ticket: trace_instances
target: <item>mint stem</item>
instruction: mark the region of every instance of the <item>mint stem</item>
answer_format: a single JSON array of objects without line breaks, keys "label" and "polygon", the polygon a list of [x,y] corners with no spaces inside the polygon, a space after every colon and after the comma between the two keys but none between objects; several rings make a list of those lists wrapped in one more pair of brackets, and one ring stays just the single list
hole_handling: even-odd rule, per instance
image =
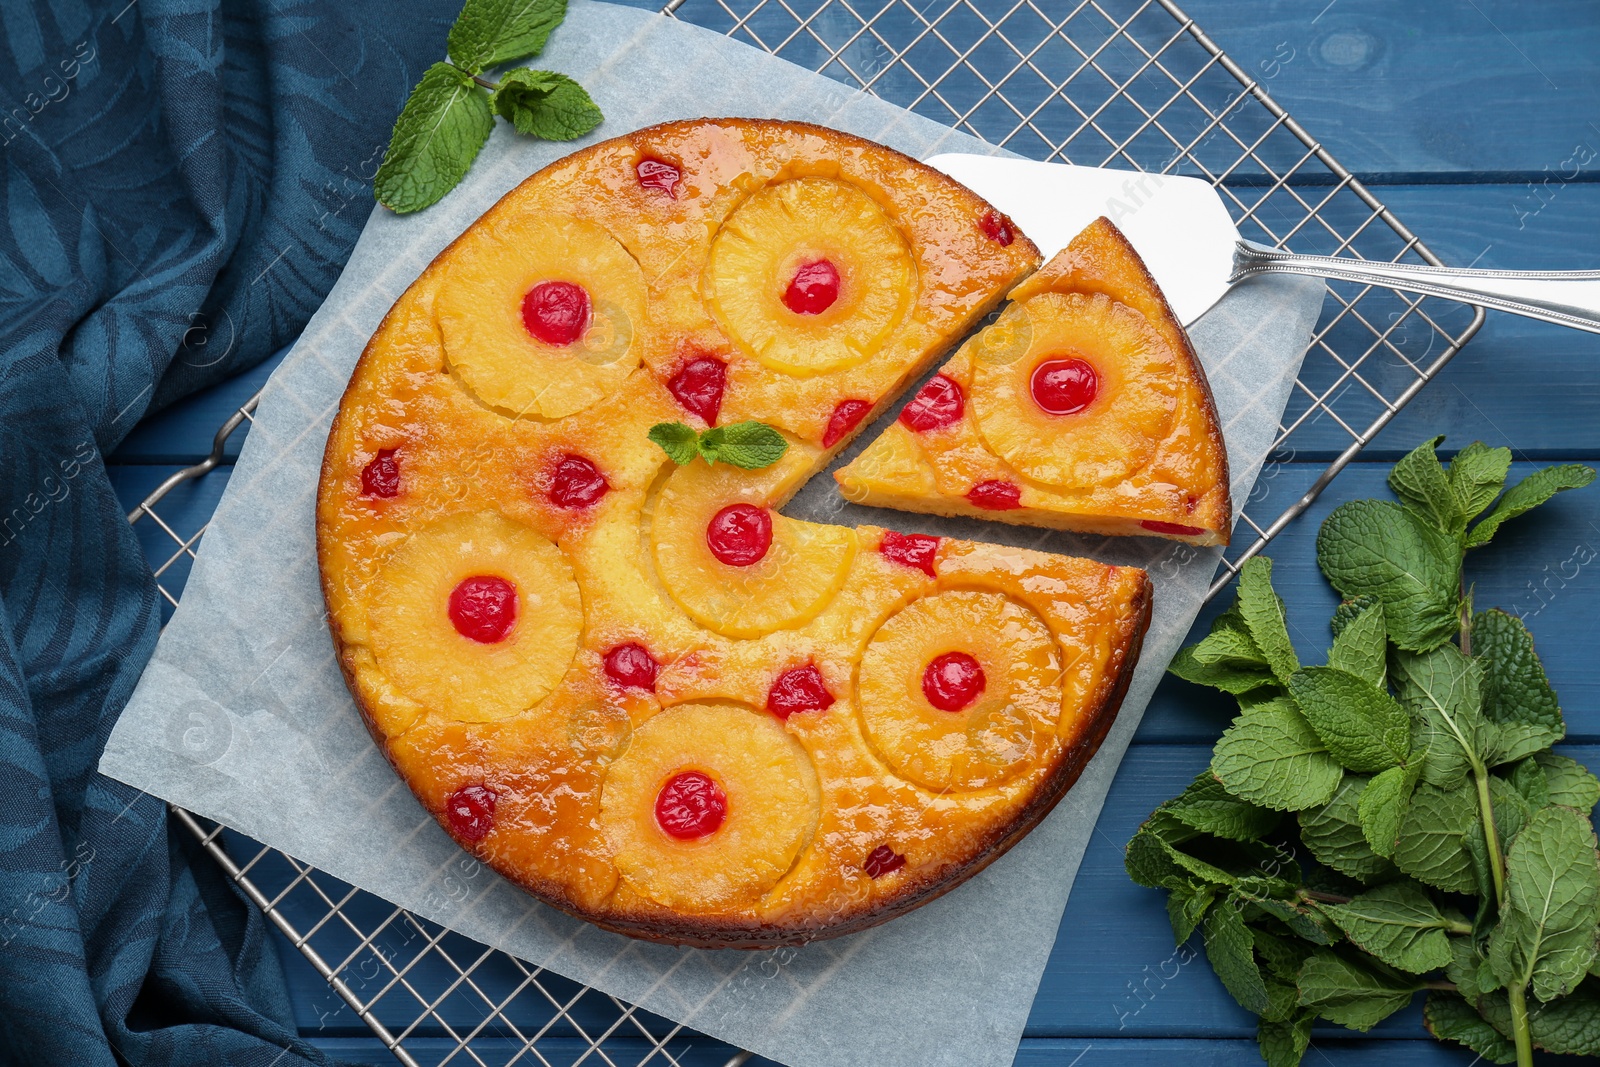
[{"label": "mint stem", "polygon": [[1525,996],[1525,983],[1519,983],[1508,987],[1507,991],[1518,1067],[1533,1067],[1533,1051],[1531,1041],[1531,1034]]},{"label": "mint stem", "polygon": [[1300,891],[1304,898],[1322,903],[1337,904],[1350,904],[1353,898],[1345,896],[1302,887]]}]

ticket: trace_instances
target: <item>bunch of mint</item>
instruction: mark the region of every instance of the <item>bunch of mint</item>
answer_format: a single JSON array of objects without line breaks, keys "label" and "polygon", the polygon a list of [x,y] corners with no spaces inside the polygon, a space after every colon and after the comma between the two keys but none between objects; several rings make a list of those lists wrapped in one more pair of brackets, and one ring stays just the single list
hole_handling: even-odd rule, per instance
[{"label": "bunch of mint", "polygon": [[550,140],[570,140],[592,131],[603,119],[602,113],[579,83],[560,73],[519,68],[506,71],[497,82],[483,76],[485,71],[538,54],[566,14],[566,0],[467,0],[448,36],[447,60],[431,65],[412,92],[396,122],[391,141],[375,178],[375,199],[398,214],[417,211],[434,204],[460,182],[493,129],[495,112],[511,122],[519,133]]},{"label": "bunch of mint", "polygon": [[1326,666],[1302,666],[1289,639],[1282,602],[1272,589],[1270,560],[1253,558],[1241,570],[1236,601],[1201,642],[1179,652],[1170,669],[1180,677],[1237,695],[1242,712],[1216,745],[1210,767],[1178,797],[1160,806],[1127,846],[1126,867],[1134,882],[1168,890],[1168,910],[1179,944],[1203,927],[1206,956],[1232,997],[1260,1017],[1259,1049],[1273,1067],[1299,1064],[1316,1018],[1365,1031],[1427,989],[1426,1024],[1435,1037],[1465,1044],[1489,1062],[1531,1064],[1533,1049],[1600,1056],[1600,861],[1589,813],[1600,798],[1600,782],[1576,761],[1550,751],[1566,732],[1556,698],[1521,619],[1494,609],[1475,613],[1462,576],[1465,553],[1488,542],[1503,523],[1596,476],[1591,468],[1570,464],[1539,470],[1503,493],[1511,453],[1475,443],[1441,466],[1436,437],[1399,461],[1388,480],[1399,500],[1357,500],[1338,507],[1321,526],[1318,563],[1340,597]]}]

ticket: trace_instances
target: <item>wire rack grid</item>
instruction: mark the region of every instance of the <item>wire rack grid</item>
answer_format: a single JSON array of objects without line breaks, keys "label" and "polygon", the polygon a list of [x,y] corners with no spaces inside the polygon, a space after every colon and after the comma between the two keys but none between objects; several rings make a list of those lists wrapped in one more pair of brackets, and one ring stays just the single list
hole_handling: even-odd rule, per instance
[{"label": "wire rack grid", "polygon": [[[1127,185],[1130,208],[1166,173],[1200,177],[1215,184],[1246,237],[1300,251],[1386,261],[1440,262],[1383,204],[1273,100],[1264,84],[1277,74],[1272,61],[1263,62],[1259,79],[1231,59],[1172,0],[1004,0],[1001,5],[960,0],[674,0],[661,13],[712,28],[966,132],[1033,158],[1138,170],[1152,176]],[[748,1056],[596,991],[447,931],[279,853],[174,807],[174,815],[327,984],[325,1001],[302,1006],[302,1026],[332,1041],[372,1033],[404,1064],[662,1065],[743,1063]],[[1373,287],[1335,283],[1262,478],[1246,505],[1242,521],[1254,536],[1225,559],[1212,593],[1300,513],[1477,331],[1483,310]],[[254,397],[219,429],[209,458],[166,479],[128,518],[155,524],[173,541],[168,557],[153,561],[163,597],[174,607],[204,525],[187,532],[163,520],[156,507],[171,490],[226,463],[228,437],[253,417]],[[1286,502],[1275,498],[1274,475],[1289,460],[1326,463],[1318,477]]]}]

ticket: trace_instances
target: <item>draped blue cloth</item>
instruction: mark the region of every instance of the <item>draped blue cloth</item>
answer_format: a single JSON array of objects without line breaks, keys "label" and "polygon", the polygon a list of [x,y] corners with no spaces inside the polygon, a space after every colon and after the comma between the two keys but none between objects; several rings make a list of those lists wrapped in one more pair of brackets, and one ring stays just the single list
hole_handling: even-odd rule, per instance
[{"label": "draped blue cloth", "polygon": [[155,799],[100,776],[94,769],[107,736],[153,647],[159,623],[156,586],[108,480],[103,458],[144,414],[254,364],[295,337],[334,282],[372,206],[370,182],[397,111],[428,62],[439,56],[457,4],[404,0],[111,0],[0,0],[0,1062],[73,1065],[292,1064],[325,1060],[297,1038],[279,963],[262,919]]}]

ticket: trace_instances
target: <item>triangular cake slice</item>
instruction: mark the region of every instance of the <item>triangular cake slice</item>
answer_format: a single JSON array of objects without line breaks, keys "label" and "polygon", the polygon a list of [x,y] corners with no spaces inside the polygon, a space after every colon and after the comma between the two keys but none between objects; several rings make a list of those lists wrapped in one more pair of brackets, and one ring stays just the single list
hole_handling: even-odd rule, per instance
[{"label": "triangular cake slice", "polygon": [[1160,536],[1203,545],[1227,544],[1232,517],[1226,451],[1206,377],[1187,335],[1137,253],[1114,225],[1102,216],[1038,272],[1015,288],[1000,318],[967,342],[907,403],[896,422],[836,476],[848,500],[909,511],[982,517],[1019,524],[1105,534]]}]

